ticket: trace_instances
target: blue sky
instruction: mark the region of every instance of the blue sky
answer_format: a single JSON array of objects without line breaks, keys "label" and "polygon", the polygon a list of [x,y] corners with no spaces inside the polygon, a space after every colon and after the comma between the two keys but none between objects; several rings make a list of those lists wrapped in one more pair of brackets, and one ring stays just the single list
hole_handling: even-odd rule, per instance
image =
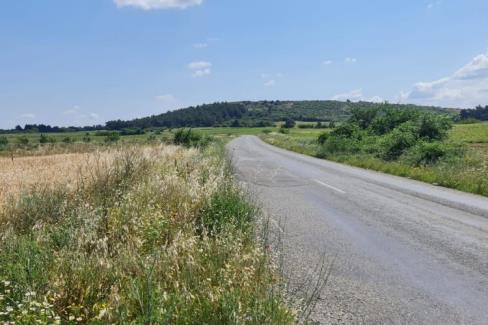
[{"label": "blue sky", "polygon": [[117,118],[125,119],[159,113],[180,107],[217,101],[272,99],[324,99],[381,100],[461,107],[488,105],[488,0],[401,1],[381,0],[364,1],[356,0],[245,0],[16,0],[0,2],[0,128],[11,128],[17,124],[42,123],[61,125],[89,125]]}]

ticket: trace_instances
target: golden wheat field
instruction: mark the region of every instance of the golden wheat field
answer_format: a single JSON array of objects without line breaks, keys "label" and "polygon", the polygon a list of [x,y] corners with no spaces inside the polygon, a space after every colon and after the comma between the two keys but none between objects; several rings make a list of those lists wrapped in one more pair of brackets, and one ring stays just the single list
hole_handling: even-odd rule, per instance
[{"label": "golden wheat field", "polygon": [[[87,182],[93,174],[98,171],[107,169],[121,153],[121,149],[112,149],[91,152],[44,155],[36,155],[32,156],[11,158],[7,157],[0,157],[0,209],[4,206],[7,200],[16,198],[20,193],[28,191],[36,187],[41,187],[54,188],[61,185],[70,188],[75,188],[80,181]],[[141,150],[133,150],[134,154],[156,159],[170,156],[174,159],[181,154],[181,150],[173,146],[149,146]]]}]

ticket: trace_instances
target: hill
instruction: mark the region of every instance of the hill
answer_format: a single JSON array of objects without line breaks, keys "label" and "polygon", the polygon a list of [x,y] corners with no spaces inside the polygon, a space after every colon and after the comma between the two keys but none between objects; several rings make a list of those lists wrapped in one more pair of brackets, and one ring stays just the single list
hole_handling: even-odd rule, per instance
[{"label": "hill", "polygon": [[119,120],[107,122],[106,129],[117,130],[128,128],[167,127],[171,128],[184,127],[227,127],[231,126],[238,127],[261,127],[271,125],[275,122],[290,119],[301,121],[339,121],[347,119],[350,115],[350,110],[354,108],[367,108],[385,105],[400,109],[418,109],[441,113],[446,113],[455,115],[459,114],[459,110],[436,107],[397,104],[361,102],[319,101],[244,101],[240,102],[223,102],[190,107],[152,116],[126,121]]}]

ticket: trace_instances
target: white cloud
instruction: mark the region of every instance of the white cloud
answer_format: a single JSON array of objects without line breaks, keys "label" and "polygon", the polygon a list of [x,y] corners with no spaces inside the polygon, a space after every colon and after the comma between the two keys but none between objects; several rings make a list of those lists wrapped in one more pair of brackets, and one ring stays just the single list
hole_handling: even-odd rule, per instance
[{"label": "white cloud", "polygon": [[26,119],[35,119],[36,117],[36,115],[32,113],[25,113],[23,114],[19,117]]},{"label": "white cloud", "polygon": [[202,4],[204,0],[114,0],[115,4],[119,7],[134,7],[146,10],[159,9],[185,9],[189,7]]},{"label": "white cloud", "polygon": [[409,102],[430,105],[456,107],[473,107],[481,104],[485,106],[488,102],[488,53],[479,55],[474,58],[467,64],[449,76],[444,78],[428,82],[420,82],[416,83],[411,91],[400,94],[400,100],[403,102]]},{"label": "white cloud", "polygon": [[194,46],[193,47],[196,49],[203,49],[208,47],[208,43],[196,43],[192,45]]},{"label": "white cloud", "polygon": [[347,63],[348,63],[352,64],[357,62],[357,59],[355,58],[348,57],[343,60]]},{"label": "white cloud", "polygon": [[382,97],[378,96],[369,97],[365,97],[361,88],[344,93],[338,94],[332,97],[332,100],[343,101],[347,100],[354,101],[362,101],[373,102],[380,103],[385,101]]},{"label": "white cloud", "polygon": [[157,100],[163,102],[172,102],[176,101],[176,97],[170,94],[165,94],[163,95],[159,95],[155,97],[156,99]]},{"label": "white cloud", "polygon": [[100,118],[99,114],[95,113],[91,112],[93,113],[89,113],[88,116],[88,118],[91,120],[98,120]]},{"label": "white cloud", "polygon": [[264,83],[264,86],[267,87],[272,87],[276,85],[276,81],[272,79],[273,80],[269,80]]},{"label": "white cloud", "polygon": [[197,78],[199,77],[203,77],[211,74],[211,71],[212,63],[205,61],[196,61],[188,64],[188,69],[192,71],[193,75],[193,77]]},{"label": "white cloud", "polygon": [[72,106],[74,107],[63,112],[64,115],[73,115],[78,113],[80,109],[80,107],[76,105],[74,106]]},{"label": "white cloud", "polygon": [[331,60],[324,60],[322,63],[322,65],[326,66],[329,65],[330,65],[334,62]]},{"label": "white cloud", "polygon": [[441,5],[442,3],[442,1],[441,0],[437,0],[439,1],[432,2],[427,5],[428,10],[429,9],[433,9],[433,8]]},{"label": "white cloud", "polygon": [[357,89],[344,93],[338,94],[332,97],[333,100],[352,100],[350,101],[360,100],[363,96],[362,89]]}]

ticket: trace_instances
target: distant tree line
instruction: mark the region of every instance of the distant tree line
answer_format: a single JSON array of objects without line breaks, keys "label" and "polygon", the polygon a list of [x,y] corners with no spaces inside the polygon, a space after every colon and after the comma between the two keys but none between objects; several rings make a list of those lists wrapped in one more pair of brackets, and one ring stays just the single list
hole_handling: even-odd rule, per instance
[{"label": "distant tree line", "polygon": [[184,128],[207,127],[266,127],[271,126],[278,122],[290,120],[296,121],[328,123],[347,120],[351,115],[351,110],[357,109],[366,110],[373,108],[380,108],[387,105],[400,109],[416,109],[436,113],[448,113],[458,117],[459,110],[424,106],[361,102],[345,102],[329,100],[321,101],[315,100],[313,101],[262,101],[220,102],[190,107],[172,111],[157,115],[125,121],[121,120],[110,121],[103,125],[80,127],[60,127],[41,124],[28,124],[23,127],[18,126],[13,130],[5,130],[0,133],[26,133],[30,132],[49,133],[56,133],[82,131],[98,131],[103,130],[120,131],[121,135],[138,134],[148,128]]},{"label": "distant tree line", "polygon": [[461,110],[460,115],[461,120],[475,119],[478,120],[484,121],[488,121],[488,105],[484,107],[480,106],[479,106],[474,109],[465,109]]},{"label": "distant tree line", "polygon": [[0,130],[0,134],[11,133],[60,133],[71,132],[86,131],[86,132],[90,131],[103,130],[105,127],[102,125],[89,126],[79,127],[61,127],[42,124],[27,124],[23,127],[18,124],[14,129],[10,130]]}]

